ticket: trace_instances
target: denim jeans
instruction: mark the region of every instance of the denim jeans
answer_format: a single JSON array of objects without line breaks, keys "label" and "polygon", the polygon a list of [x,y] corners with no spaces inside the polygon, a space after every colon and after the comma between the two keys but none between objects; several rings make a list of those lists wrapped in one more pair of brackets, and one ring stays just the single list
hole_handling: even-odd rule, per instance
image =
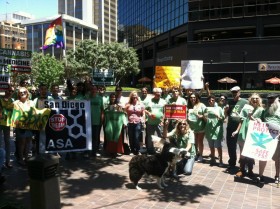
[{"label": "denim jeans", "polygon": [[137,153],[139,151],[140,147],[139,142],[141,141],[140,137],[142,137],[141,133],[142,129],[141,128],[142,124],[140,123],[135,124],[133,123],[129,123],[128,126],[128,132],[130,148],[132,153]]},{"label": "denim jeans", "polygon": [[[5,159],[7,163],[10,162],[10,128],[11,127],[7,126],[0,125],[0,147],[2,147],[3,140],[5,144],[5,148],[6,154]],[[0,165],[2,165],[1,163]]]},{"label": "denim jeans", "polygon": [[150,152],[155,152],[154,147],[152,140],[152,137],[150,136],[154,135],[155,131],[157,133],[158,137],[162,137],[162,126],[158,125],[153,125],[147,124],[146,128],[147,138],[147,142],[146,147],[147,145],[147,151]]}]

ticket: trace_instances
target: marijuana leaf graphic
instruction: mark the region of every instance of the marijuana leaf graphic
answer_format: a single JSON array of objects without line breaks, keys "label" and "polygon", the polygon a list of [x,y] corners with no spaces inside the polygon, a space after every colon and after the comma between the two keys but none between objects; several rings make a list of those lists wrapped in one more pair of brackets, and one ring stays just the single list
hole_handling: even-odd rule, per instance
[{"label": "marijuana leaf graphic", "polygon": [[268,134],[262,133],[258,134],[260,133],[251,133],[251,136],[253,140],[256,143],[252,144],[260,147],[264,149],[266,149],[266,146],[263,145],[271,141],[272,140],[274,139]]}]

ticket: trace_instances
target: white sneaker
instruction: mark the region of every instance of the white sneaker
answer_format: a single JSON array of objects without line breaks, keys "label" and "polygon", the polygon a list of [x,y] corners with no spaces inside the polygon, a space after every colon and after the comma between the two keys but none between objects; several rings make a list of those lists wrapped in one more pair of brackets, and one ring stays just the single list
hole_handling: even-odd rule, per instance
[{"label": "white sneaker", "polygon": [[203,162],[203,157],[201,155],[199,156],[197,161],[199,162]]},{"label": "white sneaker", "polygon": [[96,156],[99,157],[102,155],[100,153],[96,153]]}]

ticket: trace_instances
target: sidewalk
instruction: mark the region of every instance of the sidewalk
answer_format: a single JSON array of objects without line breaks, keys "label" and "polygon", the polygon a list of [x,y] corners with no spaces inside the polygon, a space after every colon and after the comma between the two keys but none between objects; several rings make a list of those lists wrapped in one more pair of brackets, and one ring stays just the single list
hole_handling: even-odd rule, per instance
[{"label": "sidewalk", "polygon": [[[280,209],[280,188],[276,188],[274,181],[275,170],[273,161],[268,162],[265,172],[266,182],[262,189],[250,181],[246,179],[236,182],[234,176],[224,172],[227,167],[221,168],[216,166],[210,167],[209,160],[206,156],[204,163],[195,163],[192,176],[181,177],[179,181],[171,180],[167,180],[169,187],[163,190],[159,190],[155,182],[148,182],[147,179],[141,180],[140,185],[144,191],[139,191],[134,189],[128,178],[128,163],[132,156],[124,155],[115,159],[103,157],[85,160],[80,157],[73,161],[66,161],[61,158],[60,167],[60,178],[61,204],[63,209],[76,209],[121,208],[137,208],[141,209],[148,208],[158,209],[167,208],[173,209],[178,208],[191,209],[196,208],[205,209],[209,208],[218,209],[222,208],[235,209],[250,209],[254,208],[261,209]],[[4,170],[7,180],[4,185],[0,187],[0,208],[4,201],[7,201],[21,205],[28,209],[30,205],[29,185],[28,181],[27,168],[19,167],[16,162],[13,162],[14,168]],[[223,155],[225,164],[228,161],[226,145],[224,145]],[[205,140],[205,155],[209,155],[209,148]],[[258,172],[258,161],[253,171]]]}]

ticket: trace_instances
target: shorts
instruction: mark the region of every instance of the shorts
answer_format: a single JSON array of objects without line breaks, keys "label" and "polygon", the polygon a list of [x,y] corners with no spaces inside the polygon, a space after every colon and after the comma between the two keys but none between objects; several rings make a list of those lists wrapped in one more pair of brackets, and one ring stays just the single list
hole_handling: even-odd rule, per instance
[{"label": "shorts", "polygon": [[222,146],[222,140],[218,140],[216,139],[217,140],[207,139],[209,146],[209,148],[221,148]]}]

